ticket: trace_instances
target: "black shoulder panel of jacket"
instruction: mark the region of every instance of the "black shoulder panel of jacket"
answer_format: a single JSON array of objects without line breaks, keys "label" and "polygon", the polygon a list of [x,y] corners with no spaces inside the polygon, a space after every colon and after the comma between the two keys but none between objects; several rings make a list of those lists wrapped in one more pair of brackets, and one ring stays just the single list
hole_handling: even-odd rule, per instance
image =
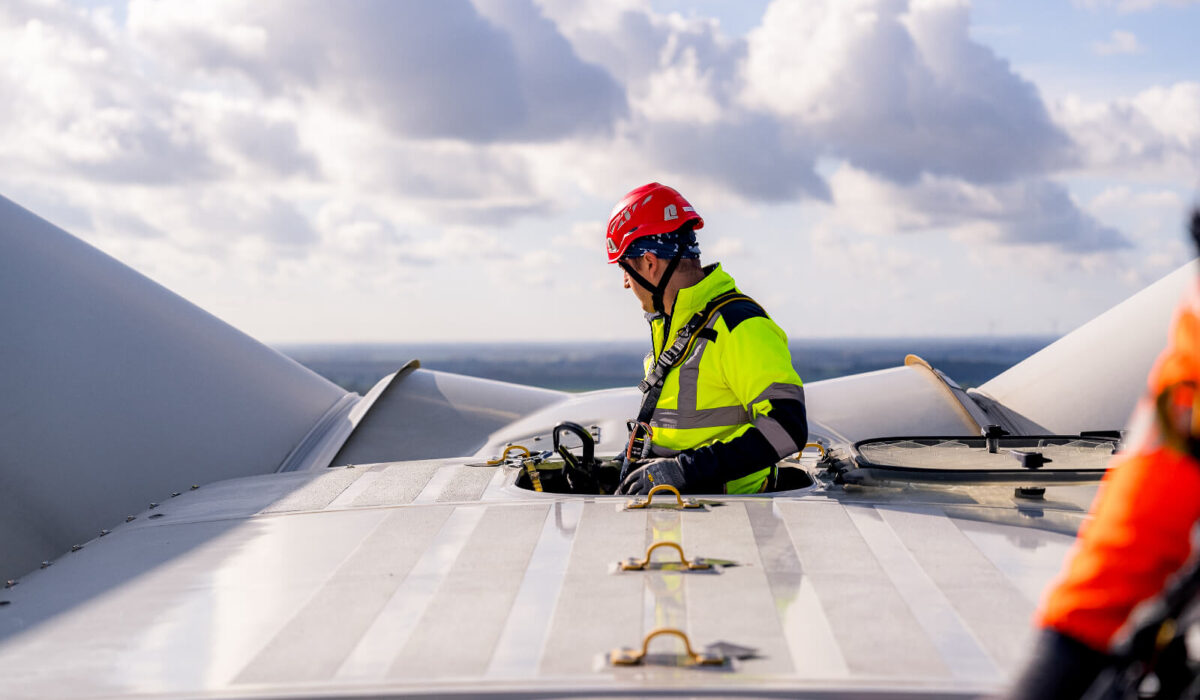
[{"label": "black shoulder panel of jacket", "polygon": [[736,326],[747,319],[759,317],[767,317],[766,312],[756,303],[752,301],[734,301],[721,308],[720,313],[722,319],[724,319],[726,326],[729,331],[733,331]]},{"label": "black shoulder panel of jacket", "polygon": [[[726,483],[746,476],[774,464],[787,455],[780,455],[759,429],[752,427],[740,436],[726,442],[718,442],[707,446],[685,451],[679,455],[680,461],[688,476],[689,488],[696,492],[720,492]],[[794,400],[772,400],[771,417],[776,419],[785,429],[800,448],[807,442],[808,432],[804,402]]]}]

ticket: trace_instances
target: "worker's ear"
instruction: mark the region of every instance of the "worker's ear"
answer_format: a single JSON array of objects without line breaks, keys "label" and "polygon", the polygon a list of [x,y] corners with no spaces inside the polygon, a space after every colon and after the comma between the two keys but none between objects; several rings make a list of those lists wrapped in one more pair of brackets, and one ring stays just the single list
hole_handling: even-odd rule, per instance
[{"label": "worker's ear", "polygon": [[640,256],[644,266],[642,272],[643,276],[648,278],[659,271],[663,264],[662,260],[658,258],[656,254],[652,252],[648,252]]}]

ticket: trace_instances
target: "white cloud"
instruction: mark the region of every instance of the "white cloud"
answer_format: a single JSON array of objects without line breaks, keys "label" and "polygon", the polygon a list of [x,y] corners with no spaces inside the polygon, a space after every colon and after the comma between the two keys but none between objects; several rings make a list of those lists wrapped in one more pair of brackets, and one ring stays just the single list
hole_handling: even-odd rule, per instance
[{"label": "white cloud", "polygon": [[[827,225],[844,227],[839,256],[901,272],[910,263],[914,238],[864,238],[872,233],[928,236],[932,246],[967,239],[984,255],[1027,248],[1060,260],[1111,255],[1132,240],[1140,248],[1162,232],[1145,221],[1170,219],[1169,185],[1093,188],[1085,210],[1070,195],[1063,177],[1147,177],[1193,183],[1200,154],[1200,83],[1167,84],[1112,102],[1060,101],[1051,119],[1034,85],[968,33],[968,5],[952,0],[777,0],[748,37],[726,35],[712,18],[659,13],[644,0],[382,2],[316,4],[130,1],[125,26],[108,11],[79,9],[55,0],[0,3],[0,62],[20,69],[1,71],[0,192],[152,270],[192,271],[226,281],[239,274],[302,285],[329,278],[349,289],[359,281],[382,293],[433,284],[424,267],[491,280],[492,269],[583,269],[579,260],[599,259],[604,217],[619,194],[652,179],[676,186],[704,211],[738,212],[728,230],[750,230],[778,210],[829,212]],[[742,256],[747,266],[767,265],[762,255],[748,256],[741,238],[717,238],[703,244],[706,258]],[[552,246],[540,257],[520,258],[547,240]]]},{"label": "white cloud", "polygon": [[1114,30],[1107,41],[1093,43],[1092,48],[1095,53],[1102,56],[1136,54],[1141,53],[1145,50],[1140,44],[1136,36],[1130,32],[1119,30]]},{"label": "white cloud", "polygon": [[[866,271],[873,282],[885,279],[893,282],[910,279],[916,271],[926,275],[937,271],[941,266],[940,261],[931,257],[921,258],[892,244],[885,239],[863,239],[848,233],[843,222],[834,217],[817,226],[811,234],[815,258],[821,260],[823,265],[839,269]],[[904,297],[905,285],[890,287],[893,294],[898,292]]]},{"label": "white cloud", "polygon": [[968,7],[962,2],[928,0],[909,4],[871,0],[819,3],[778,0],[769,7],[761,27],[751,33],[745,67],[745,102],[769,110],[782,122],[822,144],[831,154],[897,182],[912,182],[924,173],[962,177],[973,182],[999,182],[1051,170],[1069,161],[1069,140],[1050,120],[1035,87],[1014,73],[1006,62],[968,36]]},{"label": "white cloud", "polygon": [[566,234],[554,237],[550,243],[555,247],[567,246],[596,253],[604,247],[605,224],[598,219],[593,221],[583,221],[574,223]]},{"label": "white cloud", "polygon": [[497,270],[495,276],[510,284],[530,285],[540,287],[554,286],[555,282],[561,275],[561,265],[563,258],[559,253],[542,249],[522,253],[512,269],[520,270],[516,275],[507,269]]},{"label": "white cloud", "polygon": [[1080,210],[1064,187],[1051,181],[1028,180],[1002,185],[976,185],[958,179],[925,175],[912,185],[898,185],[846,166],[830,178],[839,219],[860,230],[880,234],[940,230],[981,243],[1033,246],[1070,255],[1127,248],[1131,244],[1124,235]]},{"label": "white cloud", "polygon": [[747,48],[744,39],[723,36],[717,23],[710,19],[657,14],[641,4],[590,2],[582,3],[543,3],[544,9],[584,59],[601,65],[625,85],[632,112],[619,126],[612,159],[597,166],[611,173],[591,176],[618,189],[631,187],[629,172],[647,172],[648,178],[680,184],[692,191],[705,190],[719,197],[721,192],[751,200],[784,201],[799,197],[828,198],[827,186],[813,171],[817,150],[811,139],[794,132],[772,116],[740,104],[743,81],[740,69]]},{"label": "white cloud", "polygon": [[741,238],[722,237],[717,239],[711,243],[705,243],[702,248],[703,255],[712,260],[720,260],[731,257],[744,255],[745,251],[745,241]]},{"label": "white cloud", "polygon": [[0,103],[5,104],[5,118],[0,125],[0,153],[10,169],[36,175],[65,172],[90,180],[123,183],[193,182],[220,176],[221,170],[196,132],[195,124],[174,104],[167,93],[142,77],[106,12],[89,13],[55,3],[16,3],[0,7],[0,64],[21,68],[0,73]]},{"label": "white cloud", "polygon": [[1114,8],[1118,11],[1124,13],[1144,12],[1162,7],[1184,7],[1191,5],[1200,4],[1200,0],[1073,0],[1074,5],[1090,9],[1109,8]]},{"label": "white cloud", "polygon": [[1107,102],[1088,102],[1076,97],[1068,97],[1054,105],[1055,120],[1067,130],[1078,145],[1083,166],[1098,171],[1120,171],[1141,170],[1176,179],[1195,177],[1200,159],[1200,82],[1182,82],[1170,86],[1149,88],[1130,98],[1117,99]]},{"label": "white cloud", "polygon": [[372,115],[402,137],[447,138],[476,142],[546,140],[577,132],[608,128],[624,108],[623,94],[605,71],[581,61],[555,29],[529,2],[496,3],[450,0],[434,3],[398,3],[379,0],[339,4],[267,1],[247,5],[233,1],[190,4],[145,0],[130,0],[129,25],[137,40],[196,74],[228,72],[240,76],[268,94],[300,94],[309,91],[337,99],[347,111]]},{"label": "white cloud", "polygon": [[1127,185],[1120,185],[1107,188],[1093,198],[1089,203],[1089,208],[1095,210],[1126,211],[1130,209],[1138,209],[1163,210],[1176,214],[1185,210],[1185,204],[1180,196],[1173,190],[1135,191]]},{"label": "white cloud", "polygon": [[725,110],[715,94],[712,84],[713,76],[712,67],[701,67],[695,47],[688,47],[680,52],[679,60],[648,76],[645,92],[634,99],[633,109],[656,120],[679,122],[694,122],[710,126],[721,121]]}]

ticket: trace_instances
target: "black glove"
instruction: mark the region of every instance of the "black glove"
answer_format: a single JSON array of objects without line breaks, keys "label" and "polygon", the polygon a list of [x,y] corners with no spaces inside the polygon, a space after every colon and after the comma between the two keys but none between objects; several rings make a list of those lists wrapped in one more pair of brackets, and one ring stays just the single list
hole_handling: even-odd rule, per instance
[{"label": "black glove", "polygon": [[655,486],[665,484],[673,486],[682,493],[687,487],[687,479],[679,457],[655,459],[645,463],[630,472],[616,492],[617,495],[646,495]]}]

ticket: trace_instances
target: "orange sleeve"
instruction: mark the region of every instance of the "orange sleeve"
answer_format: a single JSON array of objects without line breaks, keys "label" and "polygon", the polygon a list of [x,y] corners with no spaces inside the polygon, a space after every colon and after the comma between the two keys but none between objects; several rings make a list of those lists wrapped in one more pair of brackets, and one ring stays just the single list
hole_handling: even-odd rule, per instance
[{"label": "orange sleeve", "polygon": [[1190,532],[1200,515],[1200,467],[1188,457],[1162,447],[1158,447],[1118,459],[1105,477],[1092,510],[1094,518],[1081,529],[1079,540],[1060,580],[1048,593],[1038,614],[1040,624],[1073,637],[1095,649],[1105,651],[1136,605],[1160,592],[1167,577],[1178,569],[1191,553]]}]

